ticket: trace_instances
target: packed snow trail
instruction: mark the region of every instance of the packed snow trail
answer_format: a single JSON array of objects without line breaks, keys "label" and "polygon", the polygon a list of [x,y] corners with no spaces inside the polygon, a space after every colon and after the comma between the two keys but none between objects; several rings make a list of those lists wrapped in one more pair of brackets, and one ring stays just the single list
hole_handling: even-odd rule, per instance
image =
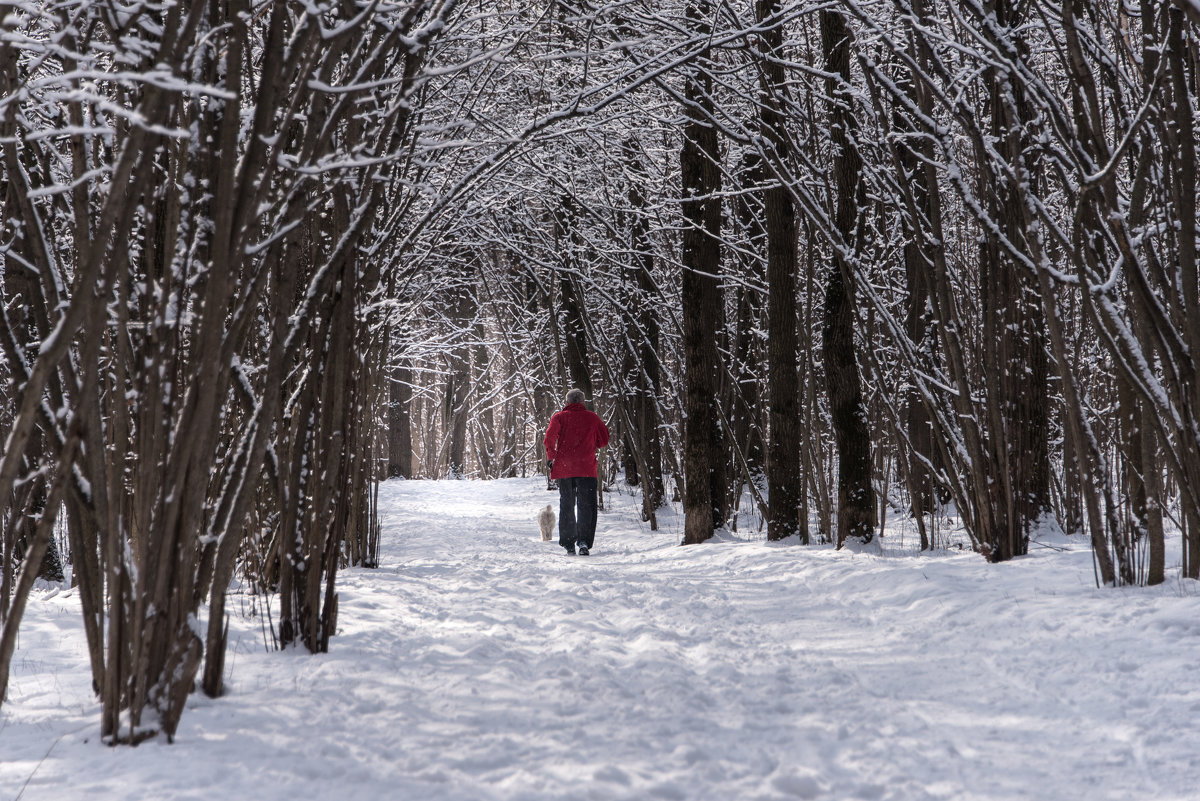
[{"label": "packed snow trail", "polygon": [[229,695],[216,701],[194,694],[173,745],[154,742],[135,748],[102,748],[76,603],[71,593],[40,592],[28,612],[8,703],[0,712],[0,798],[45,799],[296,799],[456,801],[499,799],[795,799],[1113,799],[1194,800],[1200,690],[1191,678],[1200,659],[1200,604],[1189,581],[1151,590],[1096,590],[1087,545],[1065,539],[1006,565],[988,565],[970,552],[917,555],[894,547],[883,557],[733,538],[700,546],[678,547],[680,519],[668,514],[659,533],[638,522],[636,497],[607,495],[592,556],[572,558],[537,534],[536,510],[557,498],[535,479],[485,482],[389,482],[383,486],[383,567],[341,572],[339,632],[326,655],[265,652],[260,620],[232,601]]}]

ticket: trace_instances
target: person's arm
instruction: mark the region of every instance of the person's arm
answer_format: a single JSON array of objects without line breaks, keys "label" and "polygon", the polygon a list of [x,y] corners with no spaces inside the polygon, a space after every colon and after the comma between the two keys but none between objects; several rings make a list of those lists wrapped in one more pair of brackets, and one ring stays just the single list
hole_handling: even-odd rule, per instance
[{"label": "person's arm", "polygon": [[597,415],[596,420],[598,425],[596,432],[596,448],[600,448],[604,447],[609,443],[610,435],[609,431],[603,420]]},{"label": "person's arm", "polygon": [[544,445],[547,460],[551,462],[554,461],[557,455],[557,444],[560,431],[560,420],[556,413],[552,418],[546,431],[544,439]]}]

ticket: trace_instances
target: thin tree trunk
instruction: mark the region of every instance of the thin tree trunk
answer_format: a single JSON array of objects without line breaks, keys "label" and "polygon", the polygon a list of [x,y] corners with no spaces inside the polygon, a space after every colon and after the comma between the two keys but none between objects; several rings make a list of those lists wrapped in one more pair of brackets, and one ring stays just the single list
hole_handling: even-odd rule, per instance
[{"label": "thin tree trunk", "polygon": [[450,437],[448,464],[448,473],[451,478],[463,478],[466,474],[466,433],[471,370],[471,348],[462,338],[466,336],[467,324],[473,315],[475,307],[471,290],[465,286],[456,287],[452,318],[458,330],[457,336],[459,340],[449,358],[449,376],[446,387],[445,406],[445,419]]},{"label": "thin tree trunk", "polygon": [[643,495],[643,518],[651,522],[652,530],[657,528],[656,512],[664,500],[659,406],[658,401],[661,378],[661,368],[659,358],[661,305],[663,301],[653,276],[654,258],[651,249],[647,203],[638,179],[644,172],[634,141],[630,139],[623,144],[632,179],[628,188],[628,199],[633,214],[630,233],[630,243],[634,258],[635,291],[637,298],[636,314],[641,335],[638,341],[639,369],[634,417],[641,449],[644,455],[641,483]]},{"label": "thin tree trunk", "polygon": [[558,274],[563,317],[564,352],[565,366],[573,387],[582,390],[589,403],[593,400],[590,354],[587,338],[586,312],[579,284],[579,274],[583,267],[581,263],[581,249],[577,229],[577,211],[575,201],[569,197],[563,197],[559,218],[559,238],[564,256],[563,270]]},{"label": "thin tree trunk", "polygon": [[[1188,51],[1183,33],[1187,27],[1183,9],[1173,4],[1168,13],[1167,59],[1169,64],[1174,114],[1168,125],[1174,134],[1174,179],[1171,184],[1173,198],[1176,204],[1179,229],[1176,234],[1181,291],[1184,308],[1191,311],[1184,323],[1184,333],[1192,360],[1200,358],[1200,283],[1196,248],[1197,220],[1197,179],[1194,110],[1188,79]],[[1185,513],[1190,517],[1184,542],[1183,573],[1187,578],[1200,579],[1200,510],[1187,503]],[[1189,372],[1181,390],[1185,397],[1181,399],[1194,414],[1200,409],[1200,381],[1193,370]],[[1197,432],[1193,428],[1187,435],[1192,442],[1189,464],[1194,474],[1186,477],[1196,491],[1200,489],[1194,481],[1200,481],[1200,455],[1195,452],[1200,446],[1196,444]]]},{"label": "thin tree trunk", "polygon": [[740,443],[749,480],[760,483],[764,478],[766,462],[764,440],[766,432],[760,388],[763,366],[762,330],[765,316],[764,301],[767,294],[761,289],[766,283],[765,265],[766,235],[762,210],[763,160],[758,152],[747,149],[738,173],[742,191],[733,201],[744,242],[744,252],[736,254],[737,269],[742,279],[736,284],[736,315],[732,351],[731,372],[730,433],[733,443]]},{"label": "thin tree trunk", "polygon": [[410,361],[404,359],[401,363],[393,368],[388,380],[388,477],[411,479],[413,475],[413,458],[411,412],[413,370]]},{"label": "thin tree trunk", "polygon": [[[917,219],[905,218],[907,231],[903,251],[907,287],[906,334],[919,355],[932,367],[938,363],[934,337],[928,335],[933,315],[932,262],[924,248],[926,244],[919,232],[921,219],[928,220],[932,214],[931,191],[925,184],[927,175],[918,156],[931,157],[928,141],[922,137],[915,146],[910,146],[907,136],[898,147],[897,158],[913,194],[915,205],[921,216]],[[924,518],[936,505],[934,471],[941,467],[930,412],[921,391],[914,383],[905,400],[904,423],[907,447],[911,453],[903,460],[912,514],[917,521],[924,551],[931,547]],[[905,68],[897,81],[915,106],[920,102],[915,83]],[[907,116],[895,113],[894,126],[902,133],[914,132]]]}]

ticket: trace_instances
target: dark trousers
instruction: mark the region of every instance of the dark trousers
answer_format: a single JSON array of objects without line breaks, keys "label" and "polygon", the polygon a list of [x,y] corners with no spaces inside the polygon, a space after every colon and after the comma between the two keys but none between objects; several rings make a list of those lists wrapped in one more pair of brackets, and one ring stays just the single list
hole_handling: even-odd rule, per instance
[{"label": "dark trousers", "polygon": [[560,545],[569,549],[579,546],[593,547],[597,520],[597,479],[593,477],[572,477],[557,479],[560,496],[559,524]]}]

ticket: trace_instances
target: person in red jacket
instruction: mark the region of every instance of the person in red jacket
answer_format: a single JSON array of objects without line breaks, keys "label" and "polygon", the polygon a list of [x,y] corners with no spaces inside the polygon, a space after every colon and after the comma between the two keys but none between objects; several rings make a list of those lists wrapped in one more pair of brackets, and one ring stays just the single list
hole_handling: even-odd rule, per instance
[{"label": "person in red jacket", "polygon": [[597,519],[597,467],[596,450],[609,443],[609,431],[602,419],[584,406],[585,396],[580,389],[572,389],[566,394],[566,407],[553,415],[546,431],[544,443],[552,479],[557,479],[560,494],[559,543],[570,554],[587,555],[593,546]]}]

